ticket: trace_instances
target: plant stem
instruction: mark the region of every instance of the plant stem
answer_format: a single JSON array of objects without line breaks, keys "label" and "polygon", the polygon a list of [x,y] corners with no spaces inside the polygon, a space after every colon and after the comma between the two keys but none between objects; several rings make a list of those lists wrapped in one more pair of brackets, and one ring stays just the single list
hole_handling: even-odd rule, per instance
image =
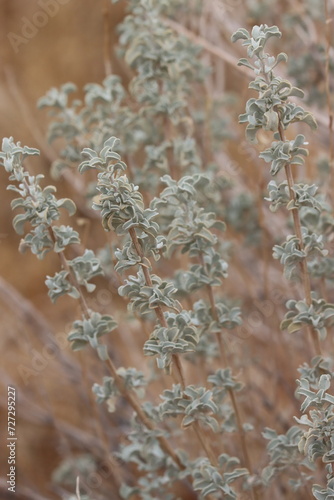
[{"label": "plant stem", "polygon": [[[128,230],[137,253],[140,258],[140,264],[142,268],[145,280],[147,286],[152,287],[153,285],[150,272],[145,261],[146,259],[134,228]],[[186,386],[185,378],[183,370],[180,359],[177,355],[173,355],[172,358],[178,374],[182,389],[184,390]],[[167,323],[162,308],[159,304],[154,310],[160,324],[165,328],[167,328]]]},{"label": "plant stem", "polygon": [[214,467],[219,467],[219,465],[216,457],[209,442],[206,440],[201,431],[201,430],[200,426],[198,422],[195,422],[192,426],[197,437],[202,446],[202,447],[210,461],[212,465],[216,466]]},{"label": "plant stem", "polygon": [[[310,306],[312,303],[311,286],[310,277],[307,265],[307,260],[306,257],[301,260],[301,268],[303,284],[306,302]],[[301,251],[304,251],[304,243],[302,233],[300,217],[298,208],[292,208],[292,213],[295,233],[299,241],[299,247]],[[289,163],[285,165],[285,171],[288,184],[290,200],[295,202],[296,198],[294,191],[293,192],[294,180],[291,165]],[[321,355],[321,350],[319,338],[317,333],[313,327],[308,327],[308,328],[314,349],[317,355]],[[278,131],[280,136],[281,141],[285,142],[286,138],[281,120],[279,119]]]},{"label": "plant stem", "polygon": [[[73,271],[68,264],[64,253],[63,251],[58,253],[59,258],[62,266],[69,274],[69,279],[72,283],[72,284],[77,290],[79,294],[79,301],[83,314],[86,318],[86,319],[90,317],[89,309],[86,300],[84,296],[80,285]],[[52,227],[50,225],[49,232],[51,238],[54,243],[56,242]]]},{"label": "plant stem", "polygon": [[[301,268],[304,291],[306,302],[310,307],[312,305],[312,301],[310,277],[307,265],[307,260],[305,256],[301,262]],[[304,252],[304,243],[302,233],[300,217],[298,208],[294,207],[292,210],[293,221],[295,233],[299,241],[299,249]],[[291,165],[292,164],[288,163],[285,166],[285,172],[288,184],[290,200],[294,202],[295,206],[296,197],[294,191],[293,192],[294,180]],[[321,350],[319,338],[317,333],[313,327],[308,327],[307,330],[311,339],[316,355],[321,355]],[[278,116],[278,133],[282,142],[286,142],[286,139],[282,122],[279,110],[276,105],[274,108]],[[262,73],[267,83],[270,83],[268,72],[265,69],[264,63],[262,60]]]},{"label": "plant stem", "polygon": [[[90,316],[88,307],[80,286],[74,272],[73,272],[68,264],[63,251],[58,253],[59,258],[62,266],[69,274],[69,278],[73,285],[77,290],[79,294],[79,301],[84,315],[87,319]],[[28,183],[24,177],[22,181],[27,191],[30,195],[33,200],[36,201],[35,196],[31,192]],[[52,224],[48,227],[48,231],[51,239],[54,244],[56,243],[56,239],[53,230],[53,226]]]},{"label": "plant stem", "polygon": [[[211,308],[211,314],[214,321],[218,323],[219,321],[213,290],[213,288],[211,285],[207,285],[206,287],[209,300]],[[216,337],[219,348],[220,353],[224,366],[228,367],[228,361],[225,349],[224,348],[222,336],[222,332],[220,331],[221,332],[216,332]]]},{"label": "plant stem", "polygon": [[[147,417],[140,404],[133,392],[128,390],[125,386],[120,376],[118,375],[117,370],[110,357],[108,356],[106,363],[111,374],[115,381],[117,387],[120,392],[125,399],[133,409],[137,415],[140,420],[146,428],[152,431],[156,430],[156,428],[152,421]],[[180,469],[181,470],[185,470],[186,468],[181,461],[170,444],[164,436],[157,436],[157,440],[159,441],[161,447],[166,454],[170,456]]]},{"label": "plant stem", "polygon": [[[141,264],[143,271],[146,283],[148,286],[152,287],[153,285],[149,269],[145,263],[145,257],[140,243],[137,236],[135,229],[131,228],[129,231],[130,236],[137,253],[141,260],[140,264]],[[193,426],[196,435],[201,445],[210,461],[213,465],[218,466],[218,462],[209,442],[203,434],[198,422],[195,422]],[[182,366],[180,359],[178,355],[173,355],[173,361],[176,367],[180,381],[183,392],[186,388],[186,384]],[[167,328],[167,323],[161,306],[157,306],[155,309],[156,315],[160,323],[163,327]]]},{"label": "plant stem", "polygon": [[[252,469],[250,457],[248,451],[246,440],[245,432],[242,423],[241,415],[238,406],[236,398],[233,390],[228,388],[228,392],[231,402],[236,419],[236,422],[242,450],[245,464],[250,473],[252,473]],[[214,321],[218,323],[219,321],[215,300],[213,291],[213,287],[211,285],[207,285],[206,288],[211,308],[211,314]],[[221,331],[216,333],[216,337],[219,348],[220,356],[225,367],[229,366],[225,350],[223,344],[222,335]],[[204,267],[205,266],[203,257],[203,253],[199,255],[201,265]],[[251,496],[257,500],[257,494],[255,490],[251,491]]]},{"label": "plant stem", "polygon": [[[97,402],[90,387],[87,367],[87,363],[81,362],[82,368],[83,381],[88,394],[88,398],[93,415],[93,424],[96,434],[103,446],[105,457],[111,476],[113,484],[116,486],[117,494],[117,498],[122,499],[119,492],[123,481],[121,468],[113,456],[109,449],[108,441],[108,437],[102,424],[101,421]],[[82,350],[80,353],[82,354]]]},{"label": "plant stem", "polygon": [[257,201],[258,213],[258,219],[259,225],[261,232],[261,244],[260,244],[263,266],[263,287],[264,297],[267,298],[269,294],[269,256],[270,252],[268,252],[268,235],[265,226],[265,216],[263,202],[263,193],[265,185],[265,180],[263,174],[258,186],[259,192]]}]

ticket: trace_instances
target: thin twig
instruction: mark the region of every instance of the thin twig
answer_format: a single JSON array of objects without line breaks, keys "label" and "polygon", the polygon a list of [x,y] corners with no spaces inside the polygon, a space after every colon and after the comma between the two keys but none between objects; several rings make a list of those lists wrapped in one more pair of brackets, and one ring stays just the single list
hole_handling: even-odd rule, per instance
[{"label": "thin twig", "polygon": [[[75,274],[68,264],[67,260],[63,251],[58,253],[58,255],[63,269],[67,271],[69,276],[69,280],[73,283],[72,284],[77,290],[79,294],[79,302],[84,316],[87,320],[90,316],[90,312],[86,300],[82,291],[82,287],[79,284]],[[54,243],[56,242],[52,227],[49,227],[49,233],[51,238]]]},{"label": "thin twig", "polygon": [[[150,272],[145,261],[146,260],[140,243],[137,236],[136,232],[134,228],[130,228],[129,233],[136,251],[141,260],[140,259],[140,264],[142,268],[145,280],[147,286],[152,287],[153,285],[151,277]],[[177,371],[180,381],[182,389],[184,390],[186,386],[185,378],[180,360],[177,355],[173,355],[172,359]],[[167,324],[162,307],[159,304],[154,310],[160,324],[165,328],[167,328]]]},{"label": "thin twig", "polygon": [[[250,457],[248,451],[245,432],[243,426],[240,412],[234,392],[232,389],[228,389],[228,393],[231,401],[236,420],[238,431],[239,436],[245,464],[250,473],[252,473],[252,469]],[[210,304],[211,310],[211,314],[214,321],[218,323],[219,321],[213,290],[213,286],[207,284],[206,288]],[[222,332],[216,332],[216,337],[219,348],[220,356],[225,367],[229,366],[225,350],[223,344],[222,336]],[[257,500],[257,494],[255,490],[251,490],[251,496]],[[201,253],[199,257],[202,267],[204,267],[204,261],[203,256]]]},{"label": "thin twig", "polygon": [[[129,231],[132,241],[137,252],[140,258],[143,271],[145,278],[146,284],[151,287],[153,285],[151,277],[149,270],[146,265],[145,261],[145,257],[136,233],[135,229],[131,228]],[[217,460],[209,442],[203,434],[197,422],[196,421],[193,427],[196,435],[201,445],[210,461],[213,465],[218,466]],[[176,367],[183,391],[186,387],[186,384],[182,366],[180,359],[178,355],[173,355],[173,361]],[[167,323],[161,306],[157,306],[155,310],[157,317],[160,323],[163,327],[167,328]]]},{"label": "thin twig", "polygon": [[[311,287],[310,276],[307,264],[307,260],[306,257],[301,260],[300,268],[301,266],[302,277],[306,303],[310,306],[312,303]],[[299,241],[299,247],[301,251],[304,251],[304,242],[302,233],[300,217],[298,208],[294,207],[291,211],[292,213],[295,233]],[[290,199],[294,202],[296,201],[295,191],[293,191],[294,181],[291,165],[289,163],[285,165],[285,170],[288,186]],[[317,333],[313,327],[307,327],[310,334],[315,352],[317,355],[321,355],[321,348],[319,338]],[[281,119],[279,118],[278,132],[280,136],[280,140],[285,143],[286,139]]]},{"label": "thin twig", "polygon": [[83,381],[87,390],[90,406],[93,415],[92,421],[96,435],[103,444],[104,450],[104,459],[109,466],[109,470],[113,485],[115,485],[118,499],[122,499],[119,492],[122,484],[122,471],[119,465],[113,456],[110,451],[109,445],[109,441],[106,429],[102,424],[101,419],[99,414],[99,410],[97,401],[92,391],[88,375],[88,368],[87,363],[82,362]]},{"label": "thin twig", "polygon": [[80,489],[80,478],[79,475],[76,479],[76,494],[77,500],[81,500]]},{"label": "thin twig", "polygon": [[194,422],[193,427],[194,431],[198,439],[202,446],[202,447],[210,461],[215,467],[219,467],[218,461],[212,449],[211,445],[209,441],[205,439],[205,437],[202,432],[200,426],[198,422]]},{"label": "thin twig", "polygon": [[[115,381],[116,386],[122,395],[129,404],[133,409],[143,424],[146,428],[152,431],[156,429],[153,422],[148,418],[141,406],[134,393],[125,387],[124,383],[110,357],[107,357],[106,364],[111,374]],[[169,455],[181,470],[185,470],[186,468],[181,461],[175,452],[171,445],[164,436],[157,436],[157,440],[159,441],[161,447],[166,454]]]}]

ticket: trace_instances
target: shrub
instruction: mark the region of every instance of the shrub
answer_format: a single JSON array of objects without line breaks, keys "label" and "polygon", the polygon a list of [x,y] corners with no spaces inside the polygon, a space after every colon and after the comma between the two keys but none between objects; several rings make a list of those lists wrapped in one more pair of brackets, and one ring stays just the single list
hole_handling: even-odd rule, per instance
[{"label": "shrub", "polygon": [[[67,337],[74,351],[89,348],[95,350],[106,375],[91,388],[99,404],[105,404],[109,412],[122,414],[122,400],[132,412],[119,431],[123,434],[114,457],[121,466],[121,478],[113,460],[109,464],[121,498],[164,499],[183,498],[266,499],[272,484],[289,479],[288,485],[299,499],[311,494],[320,500],[333,498],[334,398],[331,394],[332,360],[326,354],[329,330],[333,326],[334,306],[323,293],[326,280],[332,279],[333,259],[329,252],[333,226],[332,208],[316,185],[295,181],[295,166],[303,166],[308,154],[306,139],[298,125],[316,127],[315,118],[299,104],[303,91],[275,72],[278,65],[287,63],[287,54],[270,55],[266,52],[269,41],[282,37],[277,26],[255,25],[251,31],[241,28],[232,35],[232,42],[241,40],[248,54],[237,63],[256,73],[249,87],[257,95],[249,99],[239,121],[246,124],[246,140],[256,144],[261,135],[258,168],[268,162],[271,178],[266,199],[270,204],[270,223],[281,222],[272,239],[273,257],[281,262],[285,278],[292,282],[284,319],[280,315],[280,308],[275,306],[274,329],[303,333],[305,358],[299,369],[296,397],[301,405],[299,416],[288,415],[289,425],[280,433],[250,414],[246,396],[253,400],[252,386],[259,377],[259,363],[253,355],[237,360],[238,345],[255,318],[250,314],[242,327],[244,303],[233,291],[234,252],[239,248],[249,262],[254,256],[262,261],[261,247],[269,241],[262,219],[264,207],[256,205],[252,194],[221,174],[219,160],[228,153],[224,142],[231,136],[228,121],[220,117],[227,104],[218,100],[207,110],[205,83],[210,73],[199,56],[200,50],[188,37],[172,28],[182,8],[182,1],[128,1],[128,13],[120,27],[119,54],[131,69],[131,80],[126,87],[118,75],[108,74],[102,83],[86,84],[83,103],[70,97],[77,88],[69,83],[48,92],[39,102],[39,107],[51,109],[53,117],[48,134],[49,141],[61,146],[58,159],[51,167],[57,181],[68,171],[72,180],[82,174],[87,192],[74,194],[96,225],[102,223],[107,245],[86,249],[75,226],[75,203],[69,198],[57,198],[55,186],[44,186],[43,175],[31,175],[26,160],[40,152],[4,138],[0,158],[17,198],[12,201],[12,209],[21,211],[13,219],[14,230],[22,236],[20,251],[30,250],[41,260],[51,251],[59,257],[59,271],[45,280],[52,303],[66,295],[79,302],[80,312]],[[114,337],[122,335],[118,322],[131,331],[134,321],[150,334],[141,347],[146,361],[141,367],[121,366],[112,346]],[[119,299],[123,312],[94,310],[90,298],[111,281],[117,279]],[[64,470],[86,470],[87,461],[64,465]],[[268,456],[265,465],[254,448],[264,448],[266,439]],[[251,365],[252,380],[240,373],[242,365]],[[271,296],[265,289],[263,311],[269,310]],[[297,297],[293,287],[299,287],[303,294]],[[283,343],[283,354],[287,357],[289,347]],[[327,476],[321,471],[320,463],[325,464]],[[85,491],[86,498],[93,498],[91,491]],[[157,379],[163,390],[157,394]],[[321,477],[322,485],[314,484]]]}]

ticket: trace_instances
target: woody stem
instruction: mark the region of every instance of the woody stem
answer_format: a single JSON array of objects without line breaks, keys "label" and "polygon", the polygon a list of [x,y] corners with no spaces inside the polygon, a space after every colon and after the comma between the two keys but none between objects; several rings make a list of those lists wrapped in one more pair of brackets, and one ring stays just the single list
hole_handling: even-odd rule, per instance
[{"label": "woody stem", "polygon": [[[310,307],[312,303],[311,286],[309,270],[308,269],[306,256],[301,261],[300,265],[302,274],[303,285],[306,302]],[[301,251],[305,251],[304,243],[299,212],[298,208],[294,207],[292,210],[293,221],[295,233],[299,241],[299,247]],[[294,202],[295,206],[296,196],[293,189],[294,181],[291,165],[292,164],[288,163],[285,166],[285,172],[288,184],[290,200]],[[310,335],[313,345],[313,347],[317,355],[321,355],[321,350],[319,338],[317,333],[313,327],[308,327],[308,331]],[[286,138],[281,120],[279,119],[278,131],[281,141],[285,142]]]}]

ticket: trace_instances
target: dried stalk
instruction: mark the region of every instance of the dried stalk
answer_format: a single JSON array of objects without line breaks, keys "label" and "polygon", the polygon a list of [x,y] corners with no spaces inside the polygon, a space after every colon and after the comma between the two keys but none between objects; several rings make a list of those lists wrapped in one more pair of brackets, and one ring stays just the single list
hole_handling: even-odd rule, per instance
[{"label": "dried stalk", "polygon": [[[250,457],[248,451],[245,432],[242,423],[241,414],[237,402],[235,395],[232,389],[228,389],[227,391],[229,395],[235,416],[243,455],[245,464],[250,473],[252,473],[252,469]],[[211,314],[214,321],[218,323],[219,320],[213,291],[213,287],[211,285],[207,285],[206,288],[211,308]],[[216,337],[219,348],[220,357],[224,366],[227,367],[228,363],[227,356],[223,345],[222,332],[217,332]],[[251,496],[256,500],[258,500],[257,494],[255,490],[251,490]],[[200,261],[202,266],[204,267],[204,262],[203,255],[200,255]]]},{"label": "dried stalk", "polygon": [[[136,232],[134,228],[130,228],[129,233],[137,253],[140,258],[140,264],[142,268],[145,279],[146,285],[150,287],[153,286],[151,277],[150,272],[145,262],[145,257],[140,243],[137,236]],[[182,388],[184,390],[186,386],[185,378],[182,366],[179,357],[174,354],[172,358],[175,365]],[[154,310],[158,320],[163,327],[167,329],[167,323],[162,308],[159,304]]]},{"label": "dried stalk", "polygon": [[[307,259],[303,258],[300,265],[301,269],[305,298],[308,305],[312,305],[311,287],[310,276],[307,265]],[[302,234],[300,217],[298,208],[291,208],[295,233],[299,241],[299,247],[301,251],[304,251],[304,243]],[[296,198],[293,189],[294,183],[294,179],[292,171],[291,164],[285,164],[285,171],[288,184],[290,200],[295,202]],[[314,328],[310,326],[308,329],[316,355],[321,355],[321,348],[318,335]],[[286,141],[284,130],[280,118],[279,119],[278,131],[280,136],[280,140],[284,142]]]},{"label": "dried stalk", "polygon": [[[139,241],[136,232],[134,228],[131,228],[129,231],[130,236],[137,253],[141,260],[140,264],[141,264],[147,286],[152,286],[152,282],[150,272],[145,262],[145,258]],[[218,462],[210,444],[204,435],[197,421],[193,426],[196,435],[202,447],[210,461],[213,465],[217,466]],[[183,370],[182,365],[180,359],[178,355],[173,355],[172,359],[174,363],[180,380],[181,386],[183,390],[186,388],[186,384]],[[167,323],[161,306],[157,306],[154,310],[159,321],[161,325],[165,328],[167,328]]]}]

